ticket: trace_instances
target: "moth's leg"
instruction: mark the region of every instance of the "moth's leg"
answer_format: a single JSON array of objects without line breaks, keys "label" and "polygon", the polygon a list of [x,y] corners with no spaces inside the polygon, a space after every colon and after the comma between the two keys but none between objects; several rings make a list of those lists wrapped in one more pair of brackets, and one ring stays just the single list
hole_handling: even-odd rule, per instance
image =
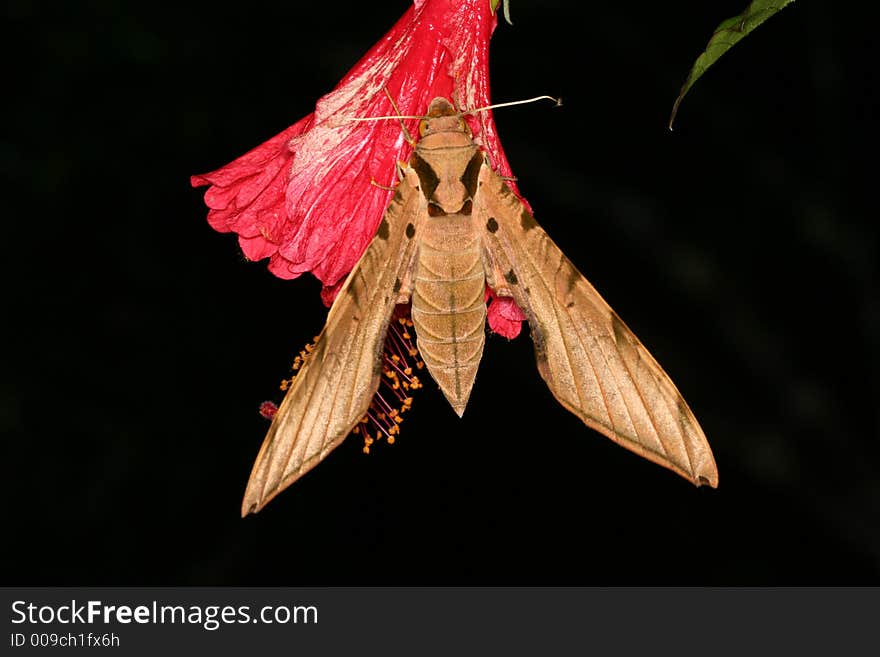
[{"label": "moth's leg", "polygon": [[[399,119],[401,128],[405,139],[410,146],[414,147],[416,142],[409,133],[402,119]],[[383,86],[383,90],[388,98],[393,108],[396,115],[400,116],[401,114],[395,102],[387,88]]]},{"label": "moth's leg", "polygon": [[517,182],[518,178],[514,176],[507,176],[503,175],[496,170],[495,169],[489,157],[488,153],[484,153],[484,159],[487,165],[491,167],[495,174],[504,181],[509,182]]},{"label": "moth's leg", "polygon": [[383,190],[388,191],[392,191],[396,188],[390,186],[386,186],[379,183],[375,180],[376,179],[371,178],[371,185],[375,186]]},{"label": "moth's leg", "polygon": [[410,303],[413,290],[413,273],[412,268],[408,268],[403,274],[402,278],[398,279],[400,283],[397,293],[397,298],[395,303],[399,305]]},{"label": "moth's leg", "polygon": [[[395,169],[397,176],[398,182],[403,181],[406,175],[405,172],[406,162],[398,161],[396,164]],[[375,186],[386,191],[394,191],[397,187],[383,185],[375,180],[374,178],[371,178],[371,185]]]}]

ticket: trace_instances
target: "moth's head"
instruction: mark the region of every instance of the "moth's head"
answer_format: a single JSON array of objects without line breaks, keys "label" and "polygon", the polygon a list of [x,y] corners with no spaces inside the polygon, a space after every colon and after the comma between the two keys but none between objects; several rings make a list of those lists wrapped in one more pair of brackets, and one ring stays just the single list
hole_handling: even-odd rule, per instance
[{"label": "moth's head", "polygon": [[457,111],[447,99],[442,97],[437,97],[430,103],[426,116],[419,122],[419,133],[421,137],[442,132],[451,132],[464,133],[471,137],[470,130],[461,112]]}]

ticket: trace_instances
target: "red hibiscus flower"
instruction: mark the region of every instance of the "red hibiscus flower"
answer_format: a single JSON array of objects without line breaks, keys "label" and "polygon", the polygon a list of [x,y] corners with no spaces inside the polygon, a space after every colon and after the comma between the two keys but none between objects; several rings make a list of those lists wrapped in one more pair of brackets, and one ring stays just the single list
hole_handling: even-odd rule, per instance
[{"label": "red hibiscus flower", "polygon": [[[221,232],[236,232],[245,257],[252,260],[268,258],[271,273],[288,280],[310,271],[324,284],[322,299],[329,306],[339,286],[371,241],[393,193],[388,189],[396,183],[396,162],[408,159],[412,149],[397,121],[356,122],[350,119],[390,115],[423,115],[433,97],[444,96],[465,110],[489,106],[488,44],[497,22],[492,0],[414,0],[414,5],[354,67],[332,91],[318,100],[314,112],[263,144],[216,171],[192,177],[192,186],[210,185],[205,195],[210,226]],[[468,117],[476,142],[487,152],[496,171],[510,177],[510,168],[498,139],[491,110]],[[493,298],[487,313],[491,330],[511,339],[519,334],[524,315],[510,298]],[[417,119],[405,120],[410,134],[416,134]]]}]

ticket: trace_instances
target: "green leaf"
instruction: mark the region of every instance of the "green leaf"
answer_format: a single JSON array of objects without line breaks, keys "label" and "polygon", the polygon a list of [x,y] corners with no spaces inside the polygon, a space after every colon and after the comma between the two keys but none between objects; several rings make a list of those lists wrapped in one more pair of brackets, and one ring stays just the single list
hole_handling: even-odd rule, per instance
[{"label": "green leaf", "polygon": [[795,0],[753,0],[741,15],[725,20],[718,26],[710,39],[705,51],[698,57],[689,74],[674,104],[669,122],[670,131],[681,101],[693,85],[707,69],[732,47],[770,17]]}]

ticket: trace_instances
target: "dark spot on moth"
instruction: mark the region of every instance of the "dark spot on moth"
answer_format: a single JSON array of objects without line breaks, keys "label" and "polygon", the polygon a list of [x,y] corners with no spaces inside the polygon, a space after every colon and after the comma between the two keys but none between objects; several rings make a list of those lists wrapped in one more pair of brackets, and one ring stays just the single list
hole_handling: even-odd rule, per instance
[{"label": "dark spot on moth", "polygon": [[483,164],[483,155],[478,149],[470,160],[460,179],[466,190],[466,198],[472,198],[475,196],[480,172]]},{"label": "dark spot on moth", "polygon": [[571,308],[575,306],[575,302],[573,301],[570,302],[566,304],[566,308]]},{"label": "dark spot on moth", "polygon": [[677,408],[679,416],[679,421],[682,427],[686,426],[690,415],[689,410],[686,405],[683,399],[679,396],[677,403]]},{"label": "dark spot on moth", "polygon": [[639,344],[638,340],[635,337],[624,324],[617,314],[612,311],[611,316],[611,322],[614,335],[615,341],[619,348],[625,346],[634,346]]},{"label": "dark spot on moth", "polygon": [[410,163],[413,169],[417,174],[420,181],[423,194],[426,199],[431,200],[439,183],[439,178],[429,163],[426,161],[416,152],[412,156]]},{"label": "dark spot on moth", "polygon": [[523,209],[521,215],[521,225],[524,230],[528,231],[536,227],[537,223],[530,213],[525,209]]},{"label": "dark spot on moth", "polygon": [[427,208],[429,217],[437,217],[446,216],[446,212],[438,205],[435,203],[429,203]]},{"label": "dark spot on moth", "polygon": [[387,220],[383,218],[380,224],[377,234],[378,237],[383,240],[387,240],[390,232],[389,227]]},{"label": "dark spot on moth", "polygon": [[610,319],[615,341],[619,346],[622,341],[626,341],[627,330],[626,329],[618,315],[612,311]]},{"label": "dark spot on moth", "polygon": [[518,283],[518,279],[514,271],[511,268],[504,276],[505,280],[511,285],[515,285]]},{"label": "dark spot on moth", "polygon": [[[683,398],[679,395],[677,400],[678,422],[682,435],[682,436],[686,436],[690,433],[690,429],[695,421]],[[702,476],[701,475],[695,485],[711,485],[710,480]]]},{"label": "dark spot on moth", "polygon": [[392,200],[398,202],[399,204],[402,200],[402,193],[399,187],[399,185],[393,196]]},{"label": "dark spot on moth", "polygon": [[393,287],[393,293],[397,294],[400,290],[402,285],[400,278],[396,278]]},{"label": "dark spot on moth", "polygon": [[566,263],[569,267],[569,271],[567,283],[567,288],[570,293],[579,281],[581,277],[580,273],[576,269],[570,262],[566,261]]},{"label": "dark spot on moth", "polygon": [[471,216],[473,207],[473,203],[471,199],[467,199],[464,203],[458,213],[459,214],[465,216]]},{"label": "dark spot on moth", "polygon": [[407,226],[405,232],[407,238],[411,239],[414,237],[415,233],[415,228],[414,226],[411,222],[407,224]]},{"label": "dark spot on moth", "polygon": [[490,217],[487,222],[486,226],[487,230],[491,233],[495,233],[498,229],[498,224],[494,217]]},{"label": "dark spot on moth", "polygon": [[347,293],[352,299],[353,303],[357,306],[359,306],[359,295],[355,285],[349,285],[347,288]]},{"label": "dark spot on moth", "polygon": [[531,336],[533,343],[537,363],[540,368],[546,365],[547,358],[546,351],[546,342],[543,333],[543,326],[535,322],[530,321]]},{"label": "dark spot on moth", "polygon": [[384,363],[384,357],[383,359],[385,341],[384,340],[377,340],[376,344],[378,345],[378,352],[374,354],[373,369],[372,373],[374,377],[381,377]]}]

